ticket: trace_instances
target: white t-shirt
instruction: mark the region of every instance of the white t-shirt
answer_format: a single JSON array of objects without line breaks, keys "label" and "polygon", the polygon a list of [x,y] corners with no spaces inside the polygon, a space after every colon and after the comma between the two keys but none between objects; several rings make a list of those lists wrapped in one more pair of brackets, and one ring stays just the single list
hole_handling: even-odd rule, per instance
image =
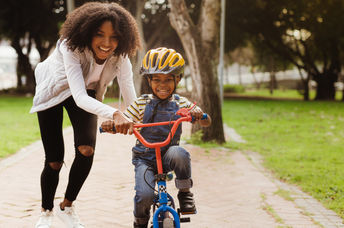
[{"label": "white t-shirt", "polygon": [[90,70],[87,77],[88,79],[86,83],[87,90],[88,89],[95,89],[96,85],[98,82],[100,78],[101,73],[104,68],[106,61],[102,64],[98,64],[94,61],[92,65],[90,66]]},{"label": "white t-shirt", "polygon": [[[136,95],[133,83],[133,78],[130,60],[128,57],[123,57],[123,60],[115,65],[109,64],[110,59],[105,62],[102,67],[95,67],[93,71],[95,76],[89,80],[84,78],[82,69],[82,65],[90,62],[90,68],[95,65],[93,59],[93,55],[91,51],[86,50],[81,54],[72,51],[67,48],[66,41],[58,41],[56,48],[52,54],[44,61],[38,64],[35,70],[35,76],[37,84],[32,106],[30,113],[46,110],[60,103],[72,95],[77,105],[86,111],[108,119],[112,119],[112,115],[118,109],[102,103],[101,101],[88,96],[86,89],[94,89],[92,87],[99,84],[105,77],[110,83],[116,76],[126,104],[130,104],[136,97]],[[107,84],[102,84],[100,88],[106,88]],[[98,83],[91,83],[95,81]]]}]

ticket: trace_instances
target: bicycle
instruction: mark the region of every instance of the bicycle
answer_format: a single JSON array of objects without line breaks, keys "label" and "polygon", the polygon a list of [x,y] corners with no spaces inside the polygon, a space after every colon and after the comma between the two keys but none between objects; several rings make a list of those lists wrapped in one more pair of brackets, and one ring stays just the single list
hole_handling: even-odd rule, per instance
[{"label": "bicycle", "polygon": [[[189,217],[185,217],[181,218],[182,213],[178,207],[177,211],[176,211],[173,197],[169,194],[168,195],[166,184],[167,174],[163,172],[162,162],[161,157],[161,148],[169,144],[172,138],[173,138],[178,127],[181,122],[192,122],[193,118],[189,112],[195,105],[194,105],[188,109],[186,108],[179,109],[175,114],[181,116],[179,119],[172,121],[159,122],[151,123],[144,123],[134,124],[133,132],[136,137],[144,146],[155,149],[157,168],[158,172],[156,176],[156,181],[158,186],[158,190],[157,199],[153,203],[153,228],[180,228],[180,223],[189,222],[191,221]],[[170,132],[164,142],[160,142],[150,143],[145,140],[137,129],[138,128],[159,126],[164,125],[172,125]],[[202,119],[206,119],[208,114],[203,114]],[[173,219],[168,215],[172,214]],[[100,127],[100,132],[105,132],[101,129]],[[115,127],[112,131],[116,132]]]}]

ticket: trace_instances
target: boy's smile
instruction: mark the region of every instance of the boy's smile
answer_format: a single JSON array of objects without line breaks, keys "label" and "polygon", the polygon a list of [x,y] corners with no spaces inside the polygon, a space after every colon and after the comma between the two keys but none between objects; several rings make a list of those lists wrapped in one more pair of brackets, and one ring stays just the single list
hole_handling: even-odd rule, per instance
[{"label": "boy's smile", "polygon": [[149,84],[154,94],[155,95],[160,99],[167,99],[175,90],[176,85],[177,85],[180,80],[180,76],[174,76],[170,74],[153,74],[151,78],[149,78]]}]

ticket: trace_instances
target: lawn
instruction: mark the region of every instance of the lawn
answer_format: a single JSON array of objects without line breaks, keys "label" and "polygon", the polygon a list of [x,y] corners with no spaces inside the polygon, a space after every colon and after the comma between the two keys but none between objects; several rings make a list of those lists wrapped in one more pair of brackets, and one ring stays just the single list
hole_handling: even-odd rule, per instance
[{"label": "lawn", "polygon": [[[281,98],[298,99],[303,100],[303,95],[301,94],[296,90],[274,90],[272,94],[270,92],[268,89],[252,90],[248,90],[248,89],[244,91],[236,94],[247,96],[256,96],[260,97],[277,98]],[[336,94],[335,99],[337,100],[341,100],[343,95],[342,91],[337,91]],[[309,94],[310,100],[314,100],[316,94],[315,90],[311,90]]]},{"label": "lawn", "polygon": [[[233,100],[225,100],[223,107],[223,117],[225,123],[236,130],[247,142],[246,144],[228,143],[226,146],[258,152],[264,157],[264,165],[273,171],[278,178],[299,185],[302,189],[321,201],[326,206],[335,211],[344,219],[344,158],[343,154],[344,128],[344,102],[331,102],[277,101],[242,100],[237,99]],[[32,98],[8,96],[0,96],[0,159],[12,154],[21,148],[35,141],[40,139],[39,129],[36,114],[28,114],[32,104]],[[65,117],[64,126],[70,126],[69,119]],[[113,102],[116,100],[110,99],[105,102]],[[207,146],[215,146],[210,144]]]},{"label": "lawn", "polygon": [[224,122],[229,126],[234,128],[247,142],[246,144],[229,144],[230,148],[234,146],[244,150],[249,150],[257,152],[263,155],[265,161],[264,165],[273,171],[279,179],[300,185],[304,191],[309,193],[319,200],[326,206],[335,211],[344,219],[344,168],[343,144],[344,138],[344,102],[317,102],[313,101],[309,102],[299,101],[262,101],[240,100],[225,100],[223,108],[223,114]]},{"label": "lawn", "polygon": [[[0,100],[0,158],[3,158],[9,155],[14,153],[23,147],[28,145],[33,142],[40,139],[40,135],[38,123],[37,116],[36,114],[29,114],[30,109],[32,105],[32,97],[27,97],[9,96],[1,95]],[[67,116],[66,110],[64,113],[64,127],[70,126],[69,118]],[[114,99],[106,99],[105,102],[114,102]]]}]

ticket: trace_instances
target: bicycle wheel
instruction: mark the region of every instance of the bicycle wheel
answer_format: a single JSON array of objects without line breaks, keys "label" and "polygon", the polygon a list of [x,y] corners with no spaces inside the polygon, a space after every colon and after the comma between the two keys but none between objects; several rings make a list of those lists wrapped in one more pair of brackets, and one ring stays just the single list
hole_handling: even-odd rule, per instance
[{"label": "bicycle wheel", "polygon": [[163,223],[163,228],[174,228],[175,226],[174,227],[174,222],[172,218],[164,218]]}]

